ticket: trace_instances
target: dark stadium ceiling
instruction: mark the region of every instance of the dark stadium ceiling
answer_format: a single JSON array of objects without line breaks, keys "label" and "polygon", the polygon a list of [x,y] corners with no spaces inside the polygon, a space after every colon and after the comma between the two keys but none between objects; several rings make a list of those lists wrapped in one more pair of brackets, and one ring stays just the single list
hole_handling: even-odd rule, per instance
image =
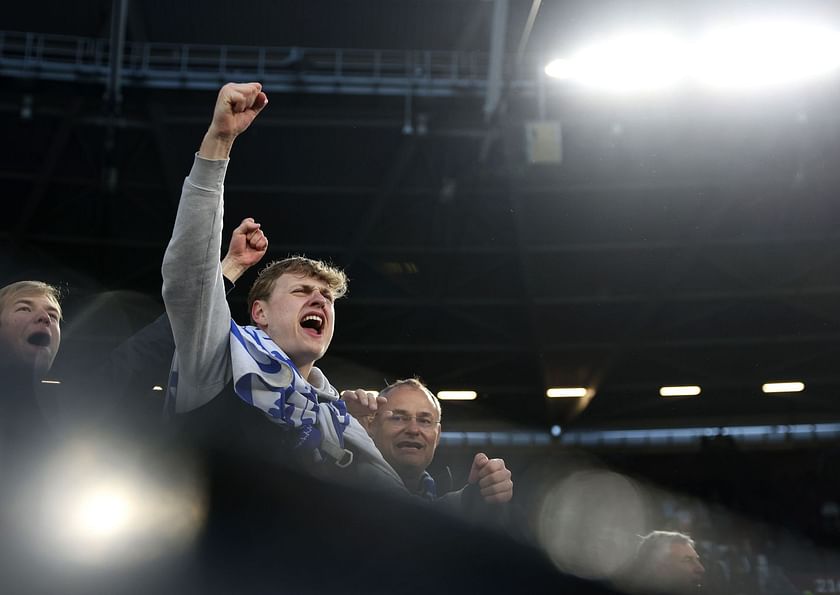
[{"label": "dark stadium ceiling", "polygon": [[[171,229],[180,186],[208,121],[216,89],[225,79],[264,80],[271,105],[234,149],[226,186],[226,232],[247,215],[262,222],[271,242],[270,258],[301,252],[345,266],[352,280],[350,296],[340,304],[336,338],[323,367],[335,382],[373,382],[419,374],[434,388],[474,389],[480,394],[475,402],[446,405],[451,427],[676,426],[754,422],[787,423],[838,420],[840,316],[840,88],[836,79],[766,95],[720,98],[689,91],[641,98],[619,98],[543,85],[536,72],[552,52],[613,24],[650,17],[690,24],[725,5],[705,2],[542,2],[510,0],[505,18],[493,18],[498,3],[480,0],[307,1],[303,2],[127,2],[123,66],[118,80],[109,65],[112,13],[121,2],[31,3],[4,10],[0,43],[0,89],[3,281],[36,276],[69,285],[68,322],[102,291],[133,291],[150,297],[156,305],[127,314],[133,329],[160,311],[160,261]],[[562,163],[537,165],[528,161],[525,124],[539,120],[561,123]],[[66,333],[65,353],[117,339],[113,324]],[[593,386],[597,395],[588,403],[544,398],[549,386]],[[796,397],[766,397],[759,386],[773,380],[802,380],[808,388]],[[700,397],[664,401],[657,390],[668,383],[702,385]],[[801,2],[796,10],[837,19],[823,4]],[[231,298],[234,311],[242,314],[247,276]],[[493,85],[494,51],[501,51],[500,85]]]}]

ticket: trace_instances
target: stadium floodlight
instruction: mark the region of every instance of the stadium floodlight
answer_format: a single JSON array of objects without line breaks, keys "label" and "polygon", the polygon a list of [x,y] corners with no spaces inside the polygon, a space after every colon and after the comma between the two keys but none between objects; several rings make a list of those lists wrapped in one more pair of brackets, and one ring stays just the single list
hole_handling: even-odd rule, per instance
[{"label": "stadium floodlight", "polygon": [[696,396],[700,394],[701,390],[700,386],[693,385],[691,386],[662,386],[659,391],[660,396],[665,397],[690,396]]},{"label": "stadium floodlight", "polygon": [[821,24],[798,23],[791,21],[764,21],[755,23],[735,24],[715,27],[702,36],[693,53],[692,60],[692,76],[702,83],[715,88],[742,90],[794,83],[828,74],[840,68],[840,32]]},{"label": "stadium floodlight", "polygon": [[545,66],[545,74],[550,77],[562,80],[570,80],[575,78],[575,63],[569,59],[555,59]]},{"label": "stadium floodlight", "polygon": [[557,387],[553,388],[549,388],[546,392],[546,396],[549,398],[581,398],[589,396],[591,393],[590,389],[582,387],[570,387],[564,388]]},{"label": "stadium floodlight", "polygon": [[762,391],[766,394],[791,393],[796,393],[804,391],[805,387],[804,382],[795,381],[790,382],[786,382],[766,383],[762,385]]},{"label": "stadium floodlight", "polygon": [[577,82],[585,86],[622,93],[656,90],[671,86],[685,75],[685,50],[682,43],[669,33],[661,32],[638,32],[622,34],[589,45],[574,54],[570,59],[553,61],[546,66],[545,72],[550,77]]},{"label": "stadium floodlight", "polygon": [[475,400],[477,397],[477,393],[473,391],[442,390],[437,393],[437,398],[441,400]]},{"label": "stadium floodlight", "polygon": [[665,31],[631,32],[605,38],[584,47],[567,58],[554,60],[544,68],[549,77],[607,91],[630,92],[659,90],[670,87],[679,82],[692,82],[717,90],[746,90],[795,83],[824,76],[840,70],[840,30],[820,23],[790,20],[762,20],[717,25],[691,39],[681,40]]}]

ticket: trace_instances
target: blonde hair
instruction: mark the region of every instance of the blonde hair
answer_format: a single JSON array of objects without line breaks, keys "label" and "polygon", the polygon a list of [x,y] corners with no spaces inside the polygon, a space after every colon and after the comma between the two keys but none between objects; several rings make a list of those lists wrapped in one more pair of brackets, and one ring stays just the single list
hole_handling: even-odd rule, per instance
[{"label": "blonde hair", "polygon": [[39,281],[24,280],[12,283],[0,288],[0,313],[4,310],[8,303],[18,296],[44,296],[54,302],[59,311],[59,315],[61,315],[61,303],[60,305],[61,292],[58,288],[49,284]]},{"label": "blonde hair", "polygon": [[294,256],[278,261],[274,261],[261,270],[248,295],[248,308],[250,312],[255,301],[269,299],[275,283],[283,274],[299,275],[314,278],[327,284],[336,300],[342,297],[347,293],[348,285],[348,278],[343,271],[322,261],[310,259],[302,256]]}]

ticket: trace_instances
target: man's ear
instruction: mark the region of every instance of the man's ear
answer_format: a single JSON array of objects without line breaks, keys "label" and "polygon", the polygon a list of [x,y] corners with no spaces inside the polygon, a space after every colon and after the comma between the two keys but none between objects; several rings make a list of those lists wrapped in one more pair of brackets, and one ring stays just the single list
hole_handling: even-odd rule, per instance
[{"label": "man's ear", "polygon": [[251,307],[251,318],[258,327],[265,328],[268,323],[268,318],[262,300],[255,300]]}]

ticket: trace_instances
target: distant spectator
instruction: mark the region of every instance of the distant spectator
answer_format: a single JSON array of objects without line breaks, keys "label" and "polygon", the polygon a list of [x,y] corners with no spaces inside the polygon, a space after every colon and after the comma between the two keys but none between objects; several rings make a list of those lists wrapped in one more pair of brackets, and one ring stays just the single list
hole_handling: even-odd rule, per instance
[{"label": "distant spectator", "polygon": [[628,576],[626,586],[636,593],[678,595],[694,593],[702,586],[705,570],[694,547],[694,541],[685,534],[667,531],[655,531],[642,538]]}]

